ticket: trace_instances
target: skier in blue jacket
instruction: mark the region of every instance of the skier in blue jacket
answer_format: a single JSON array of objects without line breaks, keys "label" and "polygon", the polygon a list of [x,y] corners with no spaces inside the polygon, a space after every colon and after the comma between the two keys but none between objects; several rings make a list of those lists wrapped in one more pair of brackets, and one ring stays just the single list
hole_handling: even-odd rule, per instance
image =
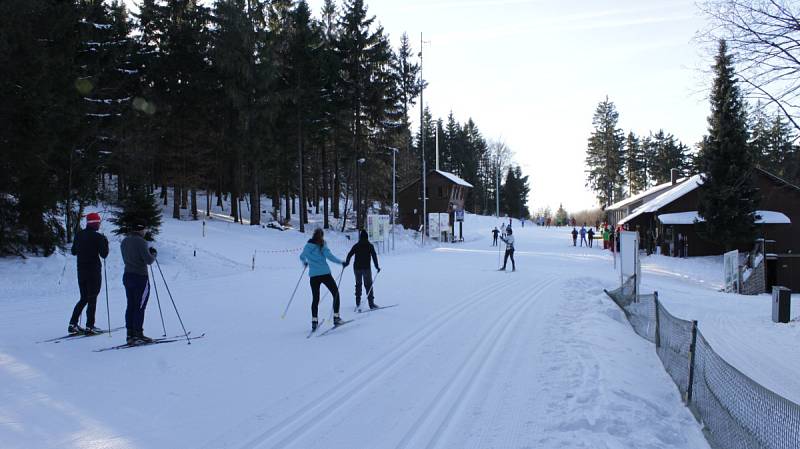
[{"label": "skier in blue jacket", "polygon": [[311,308],[312,312],[312,331],[315,331],[318,325],[318,307],[320,299],[320,285],[324,284],[333,296],[333,304],[334,314],[333,323],[335,327],[342,323],[339,313],[340,303],[340,298],[338,288],[327,263],[326,259],[346,267],[347,263],[335,257],[328,248],[324,240],[324,234],[322,229],[318,228],[314,232],[312,238],[308,241],[300,255],[300,259],[309,270],[310,283],[313,299]]}]

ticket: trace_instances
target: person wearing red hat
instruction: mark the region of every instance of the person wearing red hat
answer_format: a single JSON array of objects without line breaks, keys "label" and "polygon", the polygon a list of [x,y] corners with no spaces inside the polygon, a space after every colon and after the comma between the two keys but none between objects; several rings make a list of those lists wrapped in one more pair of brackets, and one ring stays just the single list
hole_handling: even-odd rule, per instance
[{"label": "person wearing red hat", "polygon": [[[70,252],[77,257],[77,264],[78,282],[80,293],[80,298],[73,311],[68,328],[70,334],[84,333],[93,334],[101,332],[99,328],[95,327],[95,316],[97,297],[100,292],[102,280],[100,258],[106,259],[109,252],[109,246],[107,238],[99,232],[101,217],[96,213],[91,213],[86,216],[86,227],[77,233]],[[77,324],[84,307],[86,307],[86,327],[82,328]]]}]

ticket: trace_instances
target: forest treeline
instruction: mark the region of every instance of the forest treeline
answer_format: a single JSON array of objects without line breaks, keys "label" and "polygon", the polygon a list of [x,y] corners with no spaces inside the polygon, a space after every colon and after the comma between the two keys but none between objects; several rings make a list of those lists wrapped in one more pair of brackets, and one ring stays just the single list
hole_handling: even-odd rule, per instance
[{"label": "forest treeline", "polygon": [[[214,201],[238,221],[287,220],[298,213],[302,231],[310,210],[323,215],[325,227],[351,220],[360,228],[369,209],[389,212],[391,200],[392,153],[396,151],[398,189],[420,177],[423,143],[428,169],[435,167],[435,137],[439,137],[441,168],[452,172],[474,185],[466,201],[469,212],[491,212],[499,192],[506,211],[527,215],[527,179],[502,145],[487,142],[472,119],[460,124],[451,112],[446,121],[433,118],[426,106],[421,117],[409,116],[426,84],[420,75],[420,55],[404,33],[395,45],[362,0],[327,1],[315,15],[305,1],[283,0],[140,0],[138,13],[132,15],[120,0],[6,0],[0,3],[0,144],[2,148],[0,190],[0,254],[49,253],[71,238],[86,207],[99,201],[125,204],[128,196],[158,195],[165,206],[172,199],[172,217],[190,216],[196,219]],[[264,214],[261,200],[270,197],[273,209]],[[500,172],[504,186],[497,192],[495,180]]]}]

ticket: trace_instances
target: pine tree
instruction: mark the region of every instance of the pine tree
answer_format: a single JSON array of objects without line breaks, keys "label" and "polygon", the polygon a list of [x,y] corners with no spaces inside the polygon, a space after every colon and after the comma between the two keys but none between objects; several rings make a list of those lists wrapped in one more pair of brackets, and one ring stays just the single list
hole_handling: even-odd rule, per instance
[{"label": "pine tree", "polygon": [[699,224],[702,236],[731,250],[739,244],[749,244],[755,236],[754,215],[758,202],[757,193],[753,179],[754,159],[748,144],[748,137],[746,111],[734,72],[732,56],[727,53],[727,46],[724,40],[720,44],[713,68],[715,76],[711,94],[711,113],[708,119],[709,133],[705,140],[699,160],[703,173],[703,186],[699,191],[698,213],[706,222]]},{"label": "pine tree", "polygon": [[567,211],[563,208],[563,204],[560,204],[555,216],[556,224],[556,226],[561,226],[566,225],[568,220],[568,216]]},{"label": "pine tree", "polygon": [[606,206],[621,198],[624,181],[624,137],[621,129],[617,128],[619,115],[614,104],[607,98],[598,104],[593,119],[593,125],[595,129],[588,141],[586,164],[588,168],[587,173],[587,184],[596,194],[601,205]]},{"label": "pine tree", "polygon": [[117,228],[113,231],[115,235],[125,235],[135,230],[143,228],[147,229],[148,240],[152,240],[159,232],[162,223],[161,210],[155,197],[147,192],[145,188],[139,187],[133,187],[128,191],[119,204],[119,211],[115,211],[110,220]]},{"label": "pine tree", "polygon": [[650,136],[651,151],[653,152],[653,157],[650,167],[650,174],[653,184],[661,184],[671,181],[671,170],[676,168],[681,176],[687,171],[687,147],[676,140],[672,134],[666,133],[661,129],[655,134]]},{"label": "pine tree", "polygon": [[0,254],[23,255],[27,252],[50,254],[62,243],[65,235],[63,227],[57,218],[64,204],[69,214],[76,192],[73,188],[73,171],[77,171],[76,161],[81,155],[80,141],[83,118],[81,104],[84,86],[79,79],[76,58],[80,49],[79,22],[80,18],[76,3],[51,0],[5,0],[0,3],[0,115],[0,148],[3,156],[0,162],[0,239]]},{"label": "pine tree", "polygon": [[629,132],[625,142],[625,162],[628,184],[628,192],[630,196],[647,189],[647,163],[643,149],[639,139],[633,132]]}]

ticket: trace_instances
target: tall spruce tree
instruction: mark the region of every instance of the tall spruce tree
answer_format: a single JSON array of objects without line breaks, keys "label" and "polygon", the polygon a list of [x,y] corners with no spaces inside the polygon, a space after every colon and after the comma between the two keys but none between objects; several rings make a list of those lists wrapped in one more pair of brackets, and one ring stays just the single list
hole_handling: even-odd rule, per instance
[{"label": "tall spruce tree", "polygon": [[728,54],[726,42],[721,40],[713,69],[715,76],[711,92],[711,113],[708,119],[710,133],[706,136],[699,158],[700,167],[702,171],[703,186],[699,191],[698,213],[706,221],[698,224],[700,233],[707,239],[730,249],[742,244],[750,244],[755,235],[754,217],[758,199],[753,175],[754,159],[748,144],[746,109],[735,76],[732,56]]},{"label": "tall spruce tree", "polygon": [[628,183],[628,192],[630,196],[647,189],[647,160],[639,138],[632,132],[629,133],[625,141],[625,167]]},{"label": "tall spruce tree", "polygon": [[624,136],[622,130],[617,127],[619,115],[614,104],[607,97],[597,105],[592,123],[595,129],[588,140],[586,161],[587,184],[596,194],[598,200],[603,207],[607,206],[621,198],[624,184]]}]

